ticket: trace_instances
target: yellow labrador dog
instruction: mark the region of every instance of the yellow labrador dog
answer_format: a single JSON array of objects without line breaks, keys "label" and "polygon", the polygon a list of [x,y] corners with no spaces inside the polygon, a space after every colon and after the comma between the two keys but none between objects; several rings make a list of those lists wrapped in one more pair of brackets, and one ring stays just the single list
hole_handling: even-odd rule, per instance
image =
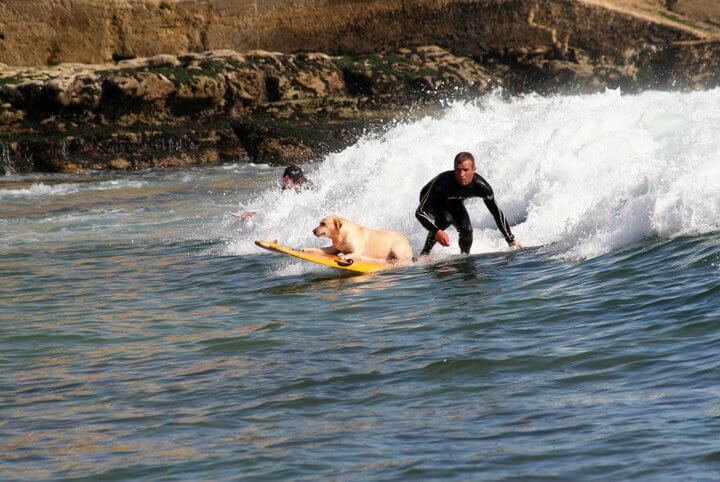
[{"label": "yellow labrador dog", "polygon": [[328,254],[343,254],[345,259],[370,258],[384,262],[402,263],[411,261],[413,255],[411,246],[405,236],[397,232],[371,229],[333,215],[323,218],[320,223],[313,231],[314,235],[320,237],[324,236],[332,239],[332,245],[324,248],[306,248],[302,251],[311,252],[322,252]]}]

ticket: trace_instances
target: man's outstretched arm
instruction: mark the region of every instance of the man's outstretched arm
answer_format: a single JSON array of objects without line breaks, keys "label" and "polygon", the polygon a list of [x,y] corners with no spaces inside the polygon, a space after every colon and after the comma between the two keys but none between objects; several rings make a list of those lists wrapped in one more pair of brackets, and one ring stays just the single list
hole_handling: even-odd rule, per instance
[{"label": "man's outstretched arm", "polygon": [[498,206],[493,196],[483,199],[486,206],[492,215],[498,228],[509,245],[521,248],[522,246],[516,242],[514,236],[511,231],[508,221]]}]

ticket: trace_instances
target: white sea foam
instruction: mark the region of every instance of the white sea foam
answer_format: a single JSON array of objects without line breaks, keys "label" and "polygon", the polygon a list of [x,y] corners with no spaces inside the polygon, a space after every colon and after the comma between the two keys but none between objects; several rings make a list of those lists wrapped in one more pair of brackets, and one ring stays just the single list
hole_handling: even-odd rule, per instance
[{"label": "white sea foam", "polygon": [[93,183],[72,183],[46,184],[41,182],[31,184],[30,187],[17,189],[0,189],[0,199],[23,198],[48,197],[74,194],[83,191],[138,188],[148,185],[146,181],[119,179]]},{"label": "white sea foam", "polygon": [[231,170],[241,172],[239,171],[263,169],[264,170],[273,169],[273,167],[268,164],[243,163],[235,163],[233,164],[224,164],[219,167],[219,169],[224,170]]},{"label": "white sea foam", "polygon": [[[256,252],[253,239],[278,239],[289,245],[326,245],[326,240],[316,240],[310,232],[322,216],[333,213],[372,227],[402,231],[418,251],[426,234],[414,216],[420,188],[439,172],[452,168],[452,157],[462,149],[473,152],[478,160],[478,172],[490,182],[518,240],[527,245],[553,245],[567,258],[593,257],[649,236],[670,237],[687,233],[700,233],[720,230],[720,89],[694,93],[670,93],[650,92],[632,96],[610,91],[596,95],[546,98],[532,95],[507,102],[494,95],[475,103],[454,103],[441,118],[428,118],[395,127],[379,138],[366,138],[340,153],[330,155],[310,175],[318,190],[294,194],[271,189],[246,203],[248,209],[260,211],[253,222],[243,227],[225,249],[232,254]],[[502,249],[506,246],[481,200],[468,200],[467,204],[475,227],[474,253]],[[457,246],[435,250],[439,255],[458,252]]]}]

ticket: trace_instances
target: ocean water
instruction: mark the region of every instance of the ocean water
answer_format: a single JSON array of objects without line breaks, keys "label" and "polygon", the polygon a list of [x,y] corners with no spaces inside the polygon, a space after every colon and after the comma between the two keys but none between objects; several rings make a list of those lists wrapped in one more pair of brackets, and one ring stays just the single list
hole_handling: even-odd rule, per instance
[{"label": "ocean water", "polygon": [[[397,125],[305,169],[317,189],[296,194],[279,191],[280,167],[246,164],[145,172],[0,177],[0,480],[17,480],[684,480],[720,480],[720,90],[685,94],[650,92],[631,97],[612,91],[590,96],[504,99],[494,96],[451,105],[440,115]],[[472,151],[525,251],[509,251],[482,203],[467,201],[476,232],[471,256],[459,255],[457,246],[435,249],[430,263],[369,275],[350,275],[258,250],[254,239],[276,239],[291,246],[324,246],[311,232],[322,216],[334,213],[372,227],[402,231],[417,251],[426,235],[414,216],[419,189],[438,172],[451,168],[453,155],[460,150]],[[227,213],[244,209],[260,211],[246,224]]]}]

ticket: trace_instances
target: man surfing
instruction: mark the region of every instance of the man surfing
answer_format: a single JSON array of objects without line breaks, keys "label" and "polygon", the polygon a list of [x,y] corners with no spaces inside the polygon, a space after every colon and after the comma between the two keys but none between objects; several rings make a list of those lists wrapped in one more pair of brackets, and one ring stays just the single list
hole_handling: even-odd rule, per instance
[{"label": "man surfing", "polygon": [[296,165],[290,165],[284,170],[281,182],[281,190],[293,189],[297,193],[301,192],[305,188],[314,188],[313,183],[306,178],[301,168]]},{"label": "man surfing", "polygon": [[[304,188],[308,188],[312,189],[314,186],[312,182],[306,178],[301,168],[296,165],[289,165],[284,171],[280,183],[281,191],[292,190],[296,193],[300,193]],[[243,221],[247,221],[257,214],[257,211],[247,211],[240,213],[230,213],[231,215],[243,220]]]},{"label": "man surfing", "polygon": [[416,216],[419,221],[429,232],[420,256],[426,259],[437,241],[443,246],[450,246],[450,236],[444,231],[452,224],[459,232],[459,246],[462,253],[468,254],[473,241],[473,231],[469,216],[464,204],[464,199],[472,197],[481,197],[509,246],[522,250],[522,245],[515,240],[506,218],[495,202],[493,190],[485,179],[476,173],[475,160],[470,152],[460,152],[454,158],[454,170],[442,172],[423,187],[420,193],[420,203],[416,211]]}]

